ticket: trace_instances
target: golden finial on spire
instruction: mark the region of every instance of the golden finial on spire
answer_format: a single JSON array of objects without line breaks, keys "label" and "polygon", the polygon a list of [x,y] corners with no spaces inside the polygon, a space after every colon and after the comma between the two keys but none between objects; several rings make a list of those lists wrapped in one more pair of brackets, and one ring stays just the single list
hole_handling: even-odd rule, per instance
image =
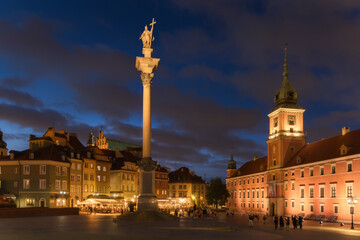
[{"label": "golden finial on spire", "polygon": [[287,51],[288,45],[286,42],[285,46],[284,51],[285,49],[284,60],[284,66],[283,64],[284,68],[284,73],[283,71],[284,80],[286,79],[287,81],[289,73],[288,70],[287,55]]}]

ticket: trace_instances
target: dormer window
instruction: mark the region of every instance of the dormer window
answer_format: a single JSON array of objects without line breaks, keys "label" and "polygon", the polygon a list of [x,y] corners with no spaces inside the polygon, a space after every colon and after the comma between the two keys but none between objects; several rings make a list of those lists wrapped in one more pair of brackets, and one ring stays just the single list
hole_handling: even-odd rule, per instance
[{"label": "dormer window", "polygon": [[34,159],[34,153],[29,153],[29,159]]},{"label": "dormer window", "polygon": [[341,145],[340,150],[340,155],[343,155],[348,153],[349,147],[345,145]]},{"label": "dormer window", "polygon": [[296,116],[292,115],[288,115],[288,124],[292,126],[296,124]]},{"label": "dormer window", "polygon": [[298,165],[299,164],[301,163],[301,157],[299,156],[297,156],[296,160]]}]

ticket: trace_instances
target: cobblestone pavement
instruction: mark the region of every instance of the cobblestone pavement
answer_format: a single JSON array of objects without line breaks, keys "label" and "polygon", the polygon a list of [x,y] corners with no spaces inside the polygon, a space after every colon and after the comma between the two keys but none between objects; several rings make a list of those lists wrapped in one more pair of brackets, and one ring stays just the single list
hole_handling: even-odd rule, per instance
[{"label": "cobblestone pavement", "polygon": [[321,225],[317,222],[311,221],[305,222],[303,230],[274,230],[272,222],[269,220],[265,225],[261,222],[255,222],[254,229],[247,226],[248,221],[246,216],[241,216],[237,214],[234,217],[221,214],[215,218],[197,219],[183,218],[178,221],[166,222],[135,222],[113,221],[113,216],[107,215],[54,216],[48,217],[34,217],[22,218],[0,219],[0,240],[24,240],[28,239],[45,240],[83,239],[90,240],[99,240],[116,239],[133,240],[152,239],[161,240],[165,239],[174,240],[183,239],[181,240],[202,239],[210,240],[217,239],[257,239],[261,240],[284,239],[298,240],[309,239],[314,239],[318,240],[323,239],[329,240],[334,239],[359,239],[360,235],[360,226],[356,225],[354,230],[350,230],[349,224],[342,227],[338,224],[325,223]]}]

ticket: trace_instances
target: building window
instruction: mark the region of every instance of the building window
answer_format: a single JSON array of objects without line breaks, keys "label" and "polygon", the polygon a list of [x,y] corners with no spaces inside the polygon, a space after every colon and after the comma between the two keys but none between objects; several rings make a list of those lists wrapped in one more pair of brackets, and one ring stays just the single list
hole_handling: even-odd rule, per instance
[{"label": "building window", "polygon": [[320,167],[320,175],[324,175],[324,167],[322,167],[324,166]]},{"label": "building window", "polygon": [[288,184],[289,183],[285,182],[285,191],[289,190],[288,189]]},{"label": "building window", "polygon": [[320,204],[320,212],[323,213],[324,213],[324,204]]},{"label": "building window", "polygon": [[304,177],[304,170],[301,170],[301,177]]},{"label": "building window", "polygon": [[35,199],[33,198],[29,198],[25,199],[25,205],[28,207],[34,207],[35,205]]},{"label": "building window", "polygon": [[72,185],[70,187],[70,193],[74,193],[75,191],[75,187],[76,186]]},{"label": "building window", "polygon": [[331,198],[336,198],[336,184],[331,184],[330,186],[331,194]]},{"label": "building window", "polygon": [[77,181],[80,182],[81,182],[81,175],[77,175]]},{"label": "building window", "polygon": [[23,171],[24,173],[22,174],[26,175],[30,175],[30,166],[28,165],[24,165],[23,167]]},{"label": "building window", "polygon": [[264,198],[264,189],[261,189],[261,197]]},{"label": "building window", "polygon": [[106,166],[103,166],[102,170],[103,168],[103,172],[106,172]]},{"label": "building window", "polygon": [[45,175],[46,173],[46,165],[40,165],[40,175]]},{"label": "building window", "polygon": [[46,189],[46,179],[40,179],[39,186],[40,184],[39,188],[43,190],[44,189]]},{"label": "building window", "polygon": [[300,190],[300,197],[303,198],[304,198],[304,192],[305,190],[303,186],[302,186]]},{"label": "building window", "polygon": [[101,176],[99,175],[97,175],[97,181],[100,182],[101,180]]},{"label": "building window", "polygon": [[23,179],[23,189],[30,189],[30,180],[28,179]]},{"label": "building window", "polygon": [[247,198],[250,198],[250,192],[251,191],[247,190]]},{"label": "building window", "polygon": [[337,165],[333,164],[331,166],[331,173],[334,174],[336,173],[336,166]]},{"label": "building window", "polygon": [[94,192],[94,185],[91,184],[90,187],[90,191],[91,193]]},{"label": "building window", "polygon": [[81,193],[81,186],[77,186],[77,193]]},{"label": "building window", "polygon": [[255,190],[253,188],[252,193],[252,198],[255,198]]},{"label": "building window", "polygon": [[17,174],[18,172],[18,168],[16,166],[14,169],[14,174]]},{"label": "building window", "polygon": [[288,207],[288,202],[289,201],[285,200],[285,207]]},{"label": "building window", "polygon": [[295,206],[295,202],[296,201],[292,200],[291,201],[292,208],[296,207]]},{"label": "building window", "polygon": [[84,174],[84,180],[88,180],[88,174]]},{"label": "building window", "polygon": [[252,183],[255,183],[255,179],[253,177],[252,179]]},{"label": "building window", "polygon": [[247,197],[245,195],[245,190],[243,190],[243,198]]},{"label": "building window", "polygon": [[62,175],[65,176],[67,175],[67,167],[62,167]]},{"label": "building window", "polygon": [[70,180],[73,181],[75,181],[75,175],[71,174],[70,176]]},{"label": "building window", "polygon": [[333,211],[336,215],[338,212],[338,206],[339,205],[335,204],[333,206],[334,211]]},{"label": "building window", "polygon": [[295,184],[292,180],[291,185],[291,190],[295,190]]},{"label": "building window", "polygon": [[259,177],[257,177],[257,183],[259,183]]},{"label": "building window", "polygon": [[262,177],[262,182],[264,182],[264,177]]},{"label": "building window", "polygon": [[273,180],[275,180],[275,175],[272,176]]},{"label": "building window", "polygon": [[286,171],[284,175],[286,178],[288,175]]},{"label": "building window", "polygon": [[347,170],[348,172],[352,172],[352,162],[348,162],[350,163],[347,163]]},{"label": "building window", "polygon": [[346,186],[347,198],[349,198],[353,196],[353,183],[352,182],[350,183],[346,183]]},{"label": "building window", "polygon": [[86,168],[88,168],[88,163],[85,163],[84,166]]},{"label": "building window", "polygon": [[88,192],[88,185],[86,183],[84,186],[84,192]]},{"label": "building window", "polygon": [[310,186],[309,191],[309,196],[310,198],[314,198],[314,186]]},{"label": "building window", "polygon": [[321,185],[319,188],[319,196],[320,198],[324,198],[324,196],[325,190],[324,185]]},{"label": "building window", "polygon": [[71,163],[71,169],[75,170],[76,168],[76,164],[75,163]]},{"label": "building window", "polygon": [[67,190],[67,182],[68,181],[64,180],[62,182],[62,190]]},{"label": "building window", "polygon": [[296,124],[296,116],[294,115],[288,115],[288,124],[292,126]]},{"label": "building window", "polygon": [[103,182],[106,182],[106,177],[107,176],[103,175]]},{"label": "building window", "polygon": [[276,159],[273,159],[273,166],[276,166]]},{"label": "building window", "polygon": [[249,185],[249,180],[250,179],[247,179],[248,181],[247,181]]},{"label": "building window", "polygon": [[60,184],[61,186],[61,184],[60,180],[55,180],[55,188],[56,190],[60,190],[61,188]]},{"label": "building window", "polygon": [[277,127],[278,125],[278,117],[275,117],[274,120],[274,127]]},{"label": "building window", "polygon": [[310,205],[310,212],[314,212],[314,207],[312,203]]},{"label": "building window", "polygon": [[90,181],[94,181],[94,175],[92,174],[90,174]]},{"label": "building window", "polygon": [[313,168],[310,168],[309,173],[310,176],[313,176]]},{"label": "building window", "polygon": [[92,163],[90,163],[90,168],[93,169],[94,168],[94,164]]},{"label": "building window", "polygon": [[14,188],[17,188],[18,184],[18,182],[16,181],[14,181]]},{"label": "building window", "polygon": [[256,192],[256,197],[259,198],[259,189],[257,189]]},{"label": "building window", "polygon": [[80,171],[81,169],[81,164],[79,162],[77,165],[77,170]]},{"label": "building window", "polygon": [[291,174],[291,176],[294,176],[294,171],[292,171]]},{"label": "building window", "polygon": [[99,164],[97,167],[97,171],[101,171],[101,166]]},{"label": "building window", "polygon": [[300,206],[300,211],[302,212],[306,211],[304,209],[304,203],[301,203]]}]

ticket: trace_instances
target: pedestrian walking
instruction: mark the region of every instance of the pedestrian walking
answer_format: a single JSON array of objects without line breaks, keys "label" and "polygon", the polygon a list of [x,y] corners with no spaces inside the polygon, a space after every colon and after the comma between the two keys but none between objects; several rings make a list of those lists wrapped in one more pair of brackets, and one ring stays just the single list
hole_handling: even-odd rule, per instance
[{"label": "pedestrian walking", "polygon": [[299,216],[299,226],[301,230],[303,225],[303,220],[302,216]]},{"label": "pedestrian walking", "polygon": [[267,223],[266,222],[266,218],[267,220],[266,215],[264,215],[263,218],[263,224]]},{"label": "pedestrian walking", "polygon": [[249,214],[249,227],[252,228],[253,228],[253,215],[251,214]]},{"label": "pedestrian walking", "polygon": [[288,216],[286,219],[286,230],[289,230],[290,223],[290,219]]},{"label": "pedestrian walking", "polygon": [[277,230],[278,224],[278,217],[277,218],[276,214],[274,218],[275,230]]},{"label": "pedestrian walking", "polygon": [[297,229],[297,220],[296,216],[293,216],[293,220],[292,218],[293,224],[293,228],[296,229]]},{"label": "pedestrian walking", "polygon": [[284,226],[284,220],[282,216],[280,216],[279,221],[280,225],[280,229],[283,230]]}]

